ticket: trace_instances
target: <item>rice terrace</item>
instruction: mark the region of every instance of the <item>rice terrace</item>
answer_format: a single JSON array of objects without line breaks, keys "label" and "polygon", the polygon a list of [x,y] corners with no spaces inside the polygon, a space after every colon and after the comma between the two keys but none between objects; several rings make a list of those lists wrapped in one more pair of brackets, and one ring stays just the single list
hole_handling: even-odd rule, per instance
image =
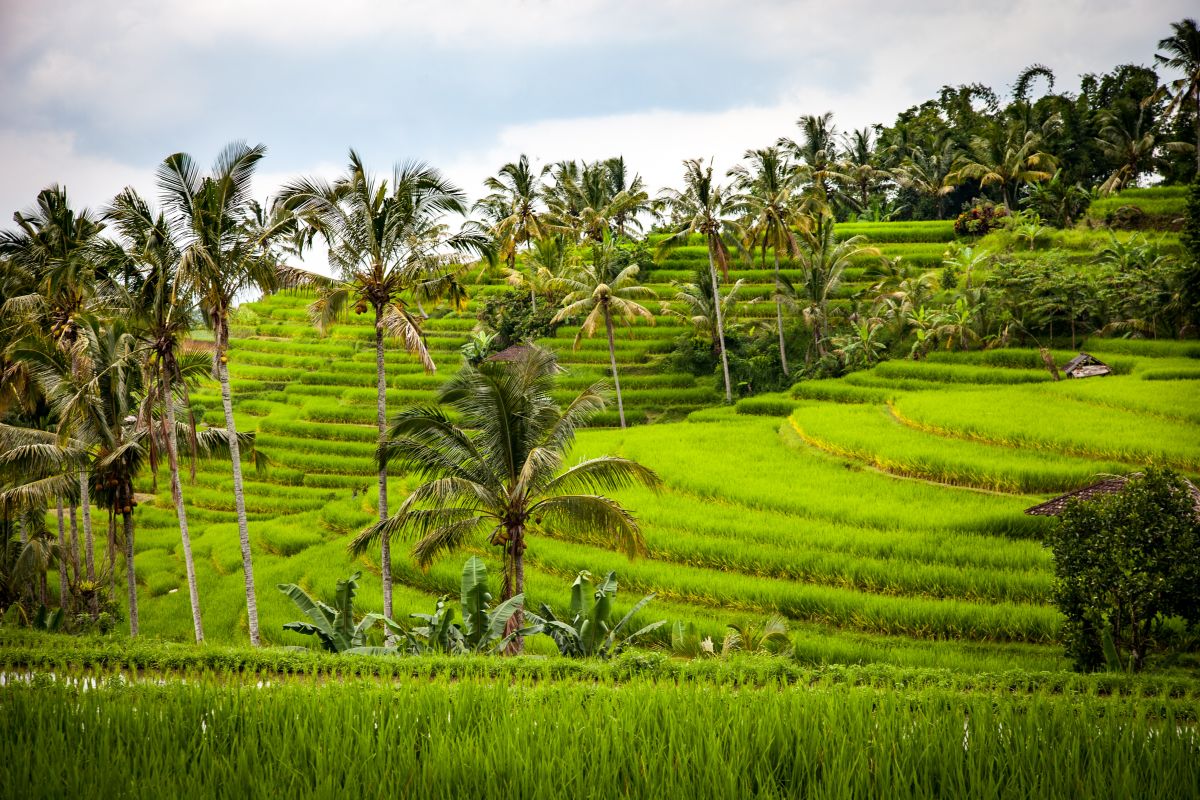
[{"label": "rice terrace", "polygon": [[[799,107],[779,129],[753,128],[724,165],[676,132],[669,181],[651,183],[619,140],[597,159],[515,151],[464,183],[425,161],[336,147],[338,166],[290,170],[255,143],[155,151],[142,178],[106,185],[95,202],[68,191],[80,153],[45,174],[0,235],[0,797],[432,797],[1197,798],[1200,787],[1200,34],[1192,18],[1145,26],[1137,59],[1076,75],[1034,62],[993,89],[948,60],[912,107],[881,108],[867,127],[843,129],[835,113]],[[36,13],[3,10],[34,48]]]}]

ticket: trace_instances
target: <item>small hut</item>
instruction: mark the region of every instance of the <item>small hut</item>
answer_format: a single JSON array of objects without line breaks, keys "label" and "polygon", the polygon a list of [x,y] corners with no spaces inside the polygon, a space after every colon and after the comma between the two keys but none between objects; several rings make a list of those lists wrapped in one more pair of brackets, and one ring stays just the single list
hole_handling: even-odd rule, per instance
[{"label": "small hut", "polygon": [[[485,362],[518,362],[522,361],[532,352],[543,349],[535,345],[524,343],[519,343],[510,346],[484,359]],[[555,366],[556,372],[563,373],[567,371],[556,362]]]},{"label": "small hut", "polygon": [[515,362],[523,360],[533,349],[529,344],[519,343],[510,346],[483,359],[488,362]]},{"label": "small hut", "polygon": [[1080,353],[1063,367],[1063,371],[1068,378],[1082,378],[1111,375],[1112,371],[1110,367],[1088,353]]},{"label": "small hut", "polygon": [[[1025,510],[1024,514],[1040,516],[1061,516],[1068,503],[1074,500],[1088,501],[1101,496],[1118,493],[1123,489],[1130,478],[1141,477],[1142,473],[1134,473],[1128,476],[1113,476],[1090,485],[1067,493]],[[1184,479],[1184,484],[1191,495],[1196,512],[1200,516],[1200,490],[1190,480]]]}]

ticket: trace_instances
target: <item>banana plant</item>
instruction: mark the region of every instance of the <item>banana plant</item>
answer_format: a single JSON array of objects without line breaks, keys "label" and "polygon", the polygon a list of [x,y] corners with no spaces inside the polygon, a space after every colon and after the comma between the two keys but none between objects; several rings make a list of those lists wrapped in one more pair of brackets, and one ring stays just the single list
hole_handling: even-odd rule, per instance
[{"label": "banana plant", "polygon": [[572,657],[598,656],[604,658],[615,655],[635,640],[652,632],[666,624],[665,620],[653,622],[622,638],[621,633],[632,617],[653,599],[654,594],[648,595],[633,606],[619,622],[612,624],[612,602],[617,592],[618,584],[615,570],[609,572],[605,579],[592,591],[591,573],[582,570],[572,585],[570,607],[572,618],[568,621],[558,619],[551,608],[544,603],[540,606],[541,618],[537,620],[546,634],[554,640],[562,655]]},{"label": "banana plant", "polygon": [[464,654],[469,653],[486,653],[504,651],[515,638],[538,634],[541,630],[540,620],[518,629],[509,630],[511,620],[522,607],[524,599],[523,593],[514,596],[494,607],[488,607],[493,597],[488,590],[486,562],[473,555],[464,565],[461,579],[460,600],[463,619],[461,625],[454,622],[454,609],[447,607],[447,597],[440,598],[433,614],[411,614],[413,618],[420,620],[425,624],[403,631],[393,623],[388,626],[403,636],[405,649],[411,654],[440,653]]},{"label": "banana plant", "polygon": [[488,605],[492,598],[487,586],[487,571],[485,562],[477,556],[471,556],[463,566],[460,598],[463,617],[463,648],[472,652],[485,652],[503,649],[516,638],[541,633],[541,626],[539,622],[506,632],[512,619],[523,606],[525,596],[521,592],[490,609]]},{"label": "banana plant", "polygon": [[[283,629],[317,637],[323,649],[329,652],[355,654],[392,654],[396,652],[394,648],[373,647],[366,645],[368,631],[378,622],[385,621],[383,615],[372,613],[366,615],[355,625],[353,604],[360,572],[356,572],[346,579],[338,581],[333,607],[312,597],[302,588],[295,584],[280,584],[276,587],[291,599],[298,609],[309,618],[309,622],[300,621],[283,624]],[[396,627],[393,622],[390,627]]]}]

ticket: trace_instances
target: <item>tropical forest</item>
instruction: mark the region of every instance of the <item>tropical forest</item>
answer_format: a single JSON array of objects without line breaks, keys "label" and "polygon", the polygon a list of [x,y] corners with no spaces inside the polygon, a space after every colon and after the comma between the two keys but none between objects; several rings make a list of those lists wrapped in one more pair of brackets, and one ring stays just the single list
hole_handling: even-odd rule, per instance
[{"label": "tropical forest", "polygon": [[810,108],[787,129],[761,130],[730,169],[703,153],[679,162],[670,185],[651,185],[614,140],[610,158],[544,161],[519,151],[468,186],[403,151],[380,163],[343,144],[337,171],[289,175],[267,196],[253,182],[272,162],[267,145],[233,139],[219,151],[159,153],[150,190],[113,184],[106,203],[85,207],[53,173],[0,230],[0,797],[758,797],[1187,798],[1200,788],[1200,29],[1185,18],[1148,40],[1142,61],[1075,77],[1032,63],[1001,87],[950,82],[922,103],[861,129],[841,126],[837,109]]}]

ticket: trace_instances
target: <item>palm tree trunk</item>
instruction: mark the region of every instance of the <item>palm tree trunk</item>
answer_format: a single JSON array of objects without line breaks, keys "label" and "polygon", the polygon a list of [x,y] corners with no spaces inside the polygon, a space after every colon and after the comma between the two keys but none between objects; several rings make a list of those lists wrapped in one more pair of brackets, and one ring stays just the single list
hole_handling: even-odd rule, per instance
[{"label": "palm tree trunk", "polygon": [[626,428],[626,422],[623,407],[623,403],[615,355],[615,351],[614,330],[611,315],[606,307],[604,314],[605,318],[610,356],[610,361],[618,407],[620,426],[622,429]]},{"label": "palm tree trunk", "polygon": [[109,509],[107,516],[107,529],[106,548],[108,567],[108,574],[110,582],[110,596],[114,599],[117,595],[117,583],[116,566],[117,560],[116,529],[116,511]]},{"label": "palm tree trunk", "polygon": [[790,375],[787,359],[783,321],[780,270],[778,250],[776,246],[774,250],[774,266],[776,297],[777,324],[779,347],[782,369],[785,376]]},{"label": "palm tree trunk", "polygon": [[167,431],[167,450],[171,481],[171,490],[179,524],[196,642],[202,642],[204,637],[194,562],[191,549],[187,517],[179,473],[177,432],[170,373],[164,364],[163,369],[163,396],[166,409]]},{"label": "palm tree trunk", "polygon": [[80,505],[82,513],[82,519],[84,538],[84,543],[87,577],[90,582],[95,580],[94,548],[93,543],[90,508],[90,495],[89,478],[85,467],[81,467],[79,472],[80,492]]},{"label": "palm tree trunk", "polygon": [[241,548],[247,605],[247,620],[251,645],[257,647],[260,643],[258,616],[254,583],[252,559],[245,507],[244,492],[239,448],[233,411],[227,363],[220,360],[226,351],[225,342],[221,341],[218,345],[218,371],[232,466],[235,500],[240,544]]},{"label": "palm tree trunk", "polygon": [[59,552],[58,567],[60,583],[60,592],[59,605],[61,609],[66,609],[69,603],[69,582],[67,572],[67,555],[64,525],[64,512],[62,498],[58,497],[56,501]]},{"label": "palm tree trunk", "polygon": [[708,257],[711,284],[713,288],[715,317],[719,350],[723,375],[725,394],[725,402],[728,404],[732,403],[731,386],[730,376],[724,338],[723,315],[720,291],[711,248],[709,248]]},{"label": "palm tree trunk", "polygon": [[[501,602],[524,592],[523,552],[525,548],[524,541],[524,525],[508,526],[508,540],[505,546],[504,573]],[[506,637],[525,626],[523,604],[506,624],[505,631]],[[523,637],[516,636],[505,649],[506,655],[517,655],[523,651]]]},{"label": "palm tree trunk", "polygon": [[131,637],[137,637],[139,630],[136,578],[134,563],[134,525],[132,512],[122,512],[125,541],[125,554],[129,600],[130,627]]},{"label": "palm tree trunk", "polygon": [[69,517],[70,529],[70,550],[74,581],[77,583],[80,579],[81,571],[79,548],[78,523],[77,516],[77,506],[71,503],[69,507],[70,513]]},{"label": "palm tree trunk", "polygon": [[[384,335],[382,319],[382,306],[376,306],[375,336],[377,376],[377,421],[378,443],[381,447],[386,440],[386,370],[384,354]],[[393,613],[390,538],[386,535],[381,535],[381,572],[383,595],[383,615],[390,619]],[[387,475],[387,466],[380,463],[378,477],[378,513],[380,522],[388,519]],[[390,631],[387,636],[390,644],[391,638]]]}]

